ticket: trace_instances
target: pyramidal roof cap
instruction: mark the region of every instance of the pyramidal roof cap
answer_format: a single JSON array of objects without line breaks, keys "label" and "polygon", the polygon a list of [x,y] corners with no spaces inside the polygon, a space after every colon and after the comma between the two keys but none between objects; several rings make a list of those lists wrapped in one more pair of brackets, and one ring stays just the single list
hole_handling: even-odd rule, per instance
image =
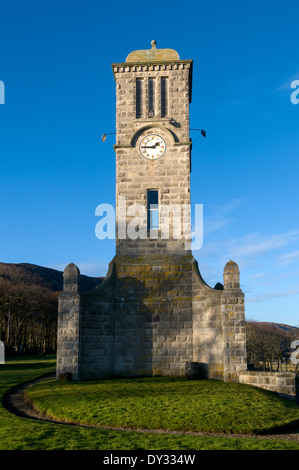
[{"label": "pyramidal roof cap", "polygon": [[126,58],[126,62],[140,62],[161,61],[167,61],[180,60],[179,54],[175,50],[171,49],[157,49],[155,40],[151,41],[152,48],[147,50],[139,50],[131,52]]}]

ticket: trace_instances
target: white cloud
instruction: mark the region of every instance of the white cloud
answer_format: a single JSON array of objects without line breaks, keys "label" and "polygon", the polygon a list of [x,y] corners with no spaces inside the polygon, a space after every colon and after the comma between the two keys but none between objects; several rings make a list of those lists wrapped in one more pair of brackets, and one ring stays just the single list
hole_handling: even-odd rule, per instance
[{"label": "white cloud", "polygon": [[299,71],[298,71],[293,74],[287,79],[285,80],[283,84],[276,88],[274,91],[277,92],[288,90],[291,90],[291,85],[292,81],[297,80],[299,80]]},{"label": "white cloud", "polygon": [[249,276],[254,279],[258,279],[263,278],[267,276],[267,274],[263,272],[256,272],[258,273],[254,273]]},{"label": "white cloud", "polygon": [[296,295],[299,295],[299,289],[294,289],[292,290],[276,292],[270,292],[262,294],[252,297],[248,297],[247,300],[248,303],[253,303],[280,297],[288,297]]},{"label": "white cloud", "polygon": [[298,250],[278,256],[277,261],[282,265],[287,265],[294,262],[298,262],[299,260],[299,250]]},{"label": "white cloud", "polygon": [[[265,269],[260,267],[263,256],[268,255],[275,251],[284,247],[295,241],[299,240],[299,231],[294,230],[273,235],[267,235],[258,233],[254,233],[238,238],[232,240],[227,238],[226,239],[222,238],[216,240],[205,242],[206,238],[205,236],[203,246],[199,252],[200,258],[211,259],[217,259],[222,261],[220,262],[231,259],[238,263],[240,267],[247,268],[257,268],[259,272]],[[283,255],[279,255],[280,263],[283,259],[280,259]],[[291,261],[291,253],[289,257]]]},{"label": "white cloud", "polygon": [[215,213],[205,216],[204,212],[204,221],[203,225],[204,235],[205,236],[211,233],[216,232],[223,228],[231,223],[234,219],[230,214],[237,209],[243,204],[243,198],[236,198],[230,203],[226,205],[214,207],[213,212]]},{"label": "white cloud", "polygon": [[272,251],[276,249],[286,245],[292,241],[299,238],[299,231],[292,231],[288,232],[269,236],[257,234],[251,234],[242,238],[235,240],[231,242],[231,253],[233,257],[238,258],[255,256],[260,255],[266,252]]}]

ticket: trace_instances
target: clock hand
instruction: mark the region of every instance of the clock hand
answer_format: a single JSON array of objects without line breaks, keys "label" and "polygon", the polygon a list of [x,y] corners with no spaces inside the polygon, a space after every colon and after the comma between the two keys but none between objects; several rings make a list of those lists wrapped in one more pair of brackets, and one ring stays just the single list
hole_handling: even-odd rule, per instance
[{"label": "clock hand", "polygon": [[160,145],[160,143],[155,143],[154,145],[148,146],[142,146],[142,148],[153,148],[157,146],[158,145]]}]

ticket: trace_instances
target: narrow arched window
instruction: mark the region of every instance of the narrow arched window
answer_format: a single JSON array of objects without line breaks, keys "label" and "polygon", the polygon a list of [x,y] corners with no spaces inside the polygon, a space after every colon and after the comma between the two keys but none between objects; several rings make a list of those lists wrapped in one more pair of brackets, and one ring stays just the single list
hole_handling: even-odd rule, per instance
[{"label": "narrow arched window", "polygon": [[149,78],[148,87],[148,107],[149,117],[151,117],[155,116],[156,112],[155,111],[155,101],[156,83],[156,79],[154,78]]},{"label": "narrow arched window", "polygon": [[169,106],[168,101],[169,103],[169,87],[168,78],[166,77],[162,77],[161,80],[161,116],[163,117],[167,116],[169,112],[168,108]]},{"label": "narrow arched window", "polygon": [[144,82],[142,78],[137,78],[136,81],[136,118],[140,118],[143,117],[143,109],[144,89]]},{"label": "narrow arched window", "polygon": [[152,190],[147,190],[147,229],[150,230],[155,230],[159,229],[159,199],[158,190],[150,189]]}]

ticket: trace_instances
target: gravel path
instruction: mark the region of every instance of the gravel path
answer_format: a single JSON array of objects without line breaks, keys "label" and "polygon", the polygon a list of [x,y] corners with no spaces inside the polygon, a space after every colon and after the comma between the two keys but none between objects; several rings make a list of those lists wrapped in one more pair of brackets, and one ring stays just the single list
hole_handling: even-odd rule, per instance
[{"label": "gravel path", "polygon": [[62,420],[49,418],[36,410],[25,394],[25,390],[29,387],[37,383],[55,378],[55,374],[51,374],[14,387],[6,392],[3,398],[3,405],[8,411],[20,417],[36,420],[41,420],[57,424],[90,428],[94,428],[117,431],[128,432],[157,433],[162,434],[185,435],[219,437],[242,438],[267,439],[282,439],[292,441],[299,441],[299,430],[278,434],[259,435],[245,434],[225,434],[201,432],[183,431],[151,430],[145,429],[127,428],[89,425],[65,422]]}]

